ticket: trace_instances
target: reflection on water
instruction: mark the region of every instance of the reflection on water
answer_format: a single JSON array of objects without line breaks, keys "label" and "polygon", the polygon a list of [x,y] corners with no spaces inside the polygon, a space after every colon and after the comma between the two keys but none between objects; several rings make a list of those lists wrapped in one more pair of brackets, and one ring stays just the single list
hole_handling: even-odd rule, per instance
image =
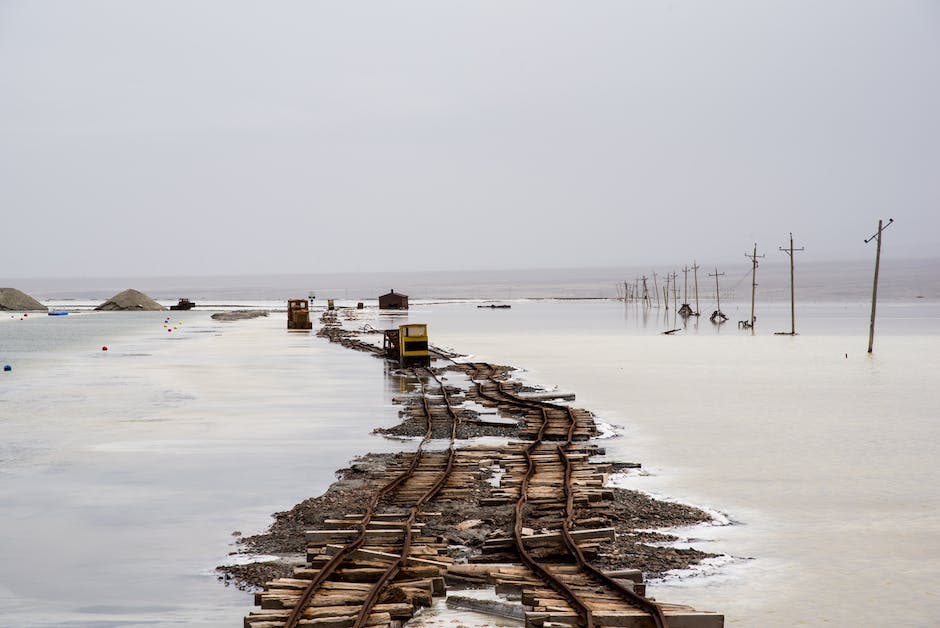
[{"label": "reflection on water", "polygon": [[[370,435],[373,426],[395,423],[397,414],[386,392],[381,361],[334,346],[309,334],[287,334],[281,317],[226,324],[212,322],[205,313],[181,312],[185,324],[169,342],[160,312],[56,317],[4,326],[5,356],[16,368],[0,381],[0,501],[3,505],[3,533],[0,538],[0,625],[58,626],[169,625],[232,626],[252,607],[250,595],[219,585],[212,571],[231,550],[231,531],[258,532],[268,525],[270,514],[323,491],[353,455],[370,451],[397,451],[403,446]],[[199,333],[208,328],[221,335]]]},{"label": "reflection on water", "polygon": [[[717,566],[710,577],[676,578],[650,588],[658,598],[726,612],[730,625],[757,626],[828,625],[869,625],[869,618],[886,612],[910,625],[927,626],[940,614],[940,604],[925,585],[940,576],[940,566],[924,557],[940,555],[940,474],[933,445],[940,440],[940,426],[935,419],[940,395],[933,380],[940,369],[940,310],[933,304],[891,304],[881,309],[875,356],[867,356],[867,304],[811,304],[797,309],[797,336],[775,336],[772,332],[789,327],[789,303],[759,308],[756,335],[726,323],[719,331],[705,319],[672,336],[660,334],[671,320],[621,304],[522,304],[497,326],[475,320],[471,313],[441,307],[424,313],[439,341],[455,347],[472,346],[480,360],[525,365],[524,381],[578,392],[577,403],[620,427],[620,436],[605,443],[610,458],[643,462],[645,473],[632,476],[628,486],[712,507],[726,513],[740,525],[698,528],[684,533],[702,550],[726,553],[737,559]],[[866,573],[887,573],[874,590]]]}]

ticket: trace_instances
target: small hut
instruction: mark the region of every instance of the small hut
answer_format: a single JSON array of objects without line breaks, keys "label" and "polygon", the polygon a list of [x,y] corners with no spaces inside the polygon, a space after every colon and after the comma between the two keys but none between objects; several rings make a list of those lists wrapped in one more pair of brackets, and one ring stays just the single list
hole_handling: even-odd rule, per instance
[{"label": "small hut", "polygon": [[408,296],[403,294],[397,293],[392,289],[389,293],[379,296],[379,309],[399,309],[408,310]]}]

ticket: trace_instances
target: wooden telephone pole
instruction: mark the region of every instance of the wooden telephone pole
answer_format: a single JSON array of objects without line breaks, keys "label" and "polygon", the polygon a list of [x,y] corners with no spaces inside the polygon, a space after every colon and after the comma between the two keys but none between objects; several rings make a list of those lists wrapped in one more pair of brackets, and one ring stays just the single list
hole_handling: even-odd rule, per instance
[{"label": "wooden telephone pole", "polygon": [[790,244],[789,248],[778,247],[780,251],[787,253],[790,258],[790,277],[791,299],[791,332],[788,334],[785,332],[775,332],[778,335],[796,335],[795,328],[795,301],[794,278],[794,257],[793,253],[797,251],[805,251],[804,246],[797,249],[794,248],[792,232],[790,234]]},{"label": "wooden telephone pole", "polygon": [[660,306],[659,293],[658,288],[657,275],[655,271],[653,271],[652,276],[654,284],[654,291],[656,295],[657,300],[656,307],[659,308]]},{"label": "wooden telephone pole", "polygon": [[870,355],[873,351],[873,343],[875,324],[875,319],[878,279],[880,263],[882,232],[894,222],[892,217],[883,227],[883,221],[879,220],[877,233],[864,241],[867,244],[873,239],[877,238],[876,253],[876,257],[873,286],[873,291],[871,312],[869,342],[867,351]]},{"label": "wooden telephone pole", "polygon": [[694,259],[692,268],[694,272],[694,280],[695,298],[696,306],[694,316],[700,316],[699,301],[698,286],[697,275],[697,271],[699,267]]},{"label": "wooden telephone pole", "polygon": [[755,297],[757,284],[756,281],[756,271],[758,267],[758,258],[764,258],[766,255],[757,255],[756,248],[756,244],[755,242],[753,253],[749,255],[745,252],[745,256],[751,259],[753,264],[752,271],[752,287],[751,314],[749,324],[752,330],[752,336],[754,332],[754,325],[756,320],[755,315]]},{"label": "wooden telephone pole", "polygon": [[677,273],[674,271],[672,274],[673,291],[674,311],[678,311],[678,295],[679,293],[677,283]]},{"label": "wooden telephone pole", "polygon": [[[676,301],[677,313],[681,315],[685,320],[694,313],[688,303],[688,275],[689,269],[688,265],[684,265],[682,269],[684,277],[683,303],[680,309],[677,302],[678,294],[678,287],[676,284]],[[675,272],[673,277],[676,277]]]},{"label": "wooden telephone pole", "polygon": [[716,266],[714,274],[709,273],[708,276],[710,277],[714,276],[716,281],[716,294],[717,308],[710,318],[713,323],[721,323],[728,318],[720,311],[720,302],[719,277],[724,275],[726,273],[719,273]]}]

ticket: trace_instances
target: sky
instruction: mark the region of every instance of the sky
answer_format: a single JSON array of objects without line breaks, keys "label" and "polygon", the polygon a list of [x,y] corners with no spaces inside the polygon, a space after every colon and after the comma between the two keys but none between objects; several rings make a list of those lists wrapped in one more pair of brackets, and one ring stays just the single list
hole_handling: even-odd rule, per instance
[{"label": "sky", "polygon": [[760,253],[777,256],[792,232],[805,260],[865,259],[874,254],[863,242],[884,218],[897,221],[885,235],[886,251],[907,257],[940,257],[940,1],[558,1],[298,2],[78,0],[0,2],[0,277],[80,277],[584,267],[737,260],[756,243]]}]

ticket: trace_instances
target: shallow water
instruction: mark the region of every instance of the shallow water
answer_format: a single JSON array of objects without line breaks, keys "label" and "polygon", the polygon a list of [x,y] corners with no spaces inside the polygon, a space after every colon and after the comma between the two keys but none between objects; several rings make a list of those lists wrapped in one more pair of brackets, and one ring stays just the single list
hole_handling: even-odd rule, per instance
[{"label": "shallow water", "polygon": [[3,359],[15,367],[0,380],[0,422],[4,436],[0,452],[0,502],[3,506],[0,552],[0,625],[61,626],[237,625],[252,606],[249,595],[219,585],[212,570],[232,551],[232,531],[258,532],[270,522],[268,515],[323,491],[353,452],[400,449],[401,445],[370,436],[373,426],[395,423],[381,361],[346,359],[349,352],[304,333],[285,333],[281,317],[226,324],[212,322],[205,313],[174,313],[175,332],[166,332],[163,313],[102,313],[79,316],[40,318],[0,325],[5,344]]},{"label": "shallow water", "polygon": [[[525,380],[578,393],[577,405],[592,409],[604,420],[621,427],[619,437],[606,442],[610,458],[643,462],[644,473],[631,476],[624,485],[723,511],[736,525],[683,531],[699,549],[728,554],[736,559],[700,576],[673,577],[651,587],[652,596],[726,613],[728,625],[755,626],[829,625],[854,626],[893,624],[931,626],[940,615],[940,601],[931,584],[940,574],[940,471],[935,461],[940,431],[935,416],[940,403],[936,374],[940,368],[940,316],[935,305],[899,305],[882,308],[874,356],[867,355],[867,305],[803,306],[799,336],[776,336],[766,330],[754,336],[725,324],[719,332],[707,320],[674,337],[656,333],[672,325],[643,325],[642,315],[604,303],[586,304],[514,304],[512,311],[481,311],[477,316],[510,317],[460,329],[457,313],[427,311],[436,342],[471,348],[480,359],[525,366]],[[762,307],[768,329],[788,321],[789,307]]]},{"label": "shallow water", "polygon": [[[650,587],[658,598],[726,613],[729,626],[878,625],[876,611],[911,626],[932,625],[940,606],[930,584],[940,575],[940,477],[935,463],[939,310],[932,302],[898,302],[880,306],[875,355],[866,356],[868,305],[819,303],[797,309],[797,337],[772,335],[789,327],[789,307],[781,304],[760,305],[756,336],[732,326],[747,315],[747,306],[730,304],[731,321],[717,329],[704,319],[669,337],[676,318],[616,302],[514,301],[510,310],[478,309],[475,303],[416,305],[409,313],[385,317],[367,309],[350,325],[384,327],[410,320],[430,322],[433,342],[494,362],[519,365],[526,381],[577,392],[577,403],[618,428],[618,437],[604,441],[611,458],[643,462],[644,472],[624,478],[626,485],[717,509],[736,524],[695,529],[693,546],[735,557],[702,576],[677,576]],[[353,454],[407,447],[370,436],[372,427],[394,424],[398,412],[390,400],[402,390],[380,360],[283,329],[283,314],[237,323],[214,323],[204,311],[174,313],[167,333],[165,313],[106,313],[0,320],[0,360],[15,369],[0,375],[0,501],[3,505],[0,545],[0,626],[237,625],[252,606],[250,596],[218,584],[212,570],[233,549],[231,531],[258,532],[268,524],[268,515],[322,491]]]}]

